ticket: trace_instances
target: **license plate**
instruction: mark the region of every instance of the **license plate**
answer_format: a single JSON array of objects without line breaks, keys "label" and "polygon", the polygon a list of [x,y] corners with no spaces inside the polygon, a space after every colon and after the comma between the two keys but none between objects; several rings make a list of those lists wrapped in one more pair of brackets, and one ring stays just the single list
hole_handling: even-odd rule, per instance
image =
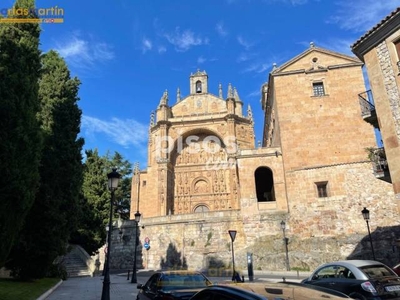
[{"label": "license plate", "polygon": [[392,286],[387,286],[385,287],[386,291],[392,292],[393,291],[400,291],[400,285],[396,285]]}]

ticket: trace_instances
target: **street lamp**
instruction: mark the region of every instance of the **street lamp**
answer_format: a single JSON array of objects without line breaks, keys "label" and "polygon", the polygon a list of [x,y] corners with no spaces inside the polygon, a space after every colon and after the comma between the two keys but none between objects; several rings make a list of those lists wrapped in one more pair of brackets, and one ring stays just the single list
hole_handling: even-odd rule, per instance
[{"label": "street lamp", "polygon": [[139,224],[138,226],[140,219],[141,215],[138,210],[135,214],[136,231],[135,235],[134,252],[133,273],[132,271],[132,274],[131,283],[137,283],[137,261],[137,252],[138,234],[138,230]]},{"label": "street lamp", "polygon": [[108,232],[110,228],[109,229],[109,225],[106,225],[105,230],[106,228],[106,244],[104,252],[105,254],[105,260],[102,272],[102,276],[106,275],[105,274],[105,269],[106,269],[105,267],[107,263],[106,260],[107,262],[107,254],[109,246],[108,241]]},{"label": "street lamp", "polygon": [[364,208],[361,212],[365,221],[366,221],[368,231],[370,242],[373,258],[375,260],[376,260],[374,251],[372,239],[370,231],[369,222],[370,217],[369,215],[369,211],[365,206]]},{"label": "street lamp", "polygon": [[139,207],[140,187],[140,173],[139,162],[134,163],[134,173],[135,183],[137,186],[137,202],[136,213],[134,214],[135,218],[135,226],[136,224],[135,232],[134,255],[133,270],[132,274],[131,283],[137,283],[137,253],[138,235],[138,231],[139,223],[141,215],[139,212]]},{"label": "street lamp", "polygon": [[397,239],[395,243],[396,243],[397,249],[399,256],[399,260],[400,258],[400,239]]},{"label": "street lamp", "polygon": [[288,250],[288,246],[289,238],[287,238],[285,234],[286,226],[285,222],[282,220],[280,224],[283,232],[283,239],[285,246],[286,258],[285,262],[287,271],[290,271],[289,259]]},{"label": "street lamp", "polygon": [[118,173],[116,168],[113,168],[111,173],[107,174],[108,180],[108,186],[111,192],[110,205],[109,226],[107,241],[108,239],[107,251],[105,263],[105,270],[103,284],[101,300],[110,300],[110,282],[109,267],[111,247],[112,220],[113,214],[114,192],[118,185],[121,175]]},{"label": "street lamp", "polygon": [[233,270],[232,281],[236,280],[235,279],[235,273],[236,273],[235,269],[234,252],[234,248],[233,243],[235,239],[237,231],[235,230],[228,230],[228,232],[230,236],[232,243],[232,260]]}]

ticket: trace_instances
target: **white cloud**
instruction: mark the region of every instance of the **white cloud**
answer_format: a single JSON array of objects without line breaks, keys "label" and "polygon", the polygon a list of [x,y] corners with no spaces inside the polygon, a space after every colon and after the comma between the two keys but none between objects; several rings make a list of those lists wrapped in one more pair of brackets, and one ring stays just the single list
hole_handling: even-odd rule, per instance
[{"label": "white cloud", "polygon": [[243,71],[244,73],[249,72],[262,73],[271,68],[272,68],[273,63],[268,62],[266,63],[254,63],[250,65]]},{"label": "white cloud", "polygon": [[159,46],[158,49],[158,53],[162,54],[163,53],[167,51],[166,47],[162,46]]},{"label": "white cloud", "polygon": [[114,54],[110,48],[110,46],[105,43],[95,43],[92,49],[93,49],[94,60],[111,60],[114,58]]},{"label": "white cloud", "polygon": [[[334,51],[351,56],[355,56],[352,52],[350,46],[350,45],[354,43],[355,39],[345,39],[333,38],[329,38],[328,40],[323,42],[321,41],[315,41],[313,42],[316,47],[324,48],[330,50]],[[310,42],[304,42],[306,41],[298,43],[301,45],[304,45],[305,49],[310,47]]]},{"label": "white cloud", "polygon": [[202,64],[208,60],[202,56],[200,56],[199,58],[198,56],[197,62],[198,64]]},{"label": "white cloud", "polygon": [[238,36],[237,39],[238,43],[242,46],[247,50],[252,46],[252,43],[251,43],[246,40],[241,36]]},{"label": "white cloud", "polygon": [[254,54],[250,53],[241,53],[236,60],[236,61],[240,63],[241,62],[243,62],[248,61],[254,57]]},{"label": "white cloud", "polygon": [[293,6],[306,4],[308,1],[309,0],[290,0],[290,2]]},{"label": "white cloud", "polygon": [[211,62],[218,61],[218,58],[212,57],[214,58],[207,58],[201,55],[201,56],[198,57],[197,62],[198,64],[202,64],[206,62]]},{"label": "white cloud", "polygon": [[208,38],[204,38],[204,39],[200,37],[195,35],[191,30],[184,30],[182,33],[179,27],[176,27],[175,31],[174,32],[169,34],[165,34],[164,36],[168,41],[170,43],[175,46],[175,49],[180,52],[182,52],[186,51],[192,47],[193,46],[197,46],[205,44],[208,44],[209,41]]},{"label": "white cloud", "polygon": [[[294,6],[300,5],[304,5],[304,4],[308,3],[308,0],[263,0],[268,3],[281,2],[285,4],[290,4]],[[316,0],[314,1],[318,1],[320,0]]]},{"label": "white cloud", "polygon": [[261,94],[260,89],[256,89],[258,90],[255,90],[248,94],[247,97],[260,97]]},{"label": "white cloud", "polygon": [[400,5],[400,0],[388,0],[384,1],[370,0],[362,0],[344,1],[342,0],[336,4],[340,6],[334,15],[327,23],[334,23],[338,24],[340,28],[357,32],[361,32],[369,30],[392,11]]},{"label": "white cloud", "polygon": [[272,65],[269,63],[260,63],[256,64],[256,63],[249,66],[249,67],[245,69],[245,72],[251,72],[262,73],[269,69]]},{"label": "white cloud", "polygon": [[143,38],[142,41],[142,45],[141,50],[142,48],[142,53],[146,53],[147,51],[151,50],[153,45],[152,44],[151,40],[146,38]]},{"label": "white cloud", "polygon": [[224,24],[221,20],[219,23],[217,23],[215,28],[218,34],[222,37],[226,37],[228,34],[227,30],[225,29]]},{"label": "white cloud", "polygon": [[141,146],[147,142],[148,131],[148,127],[136,121],[131,119],[123,120],[116,118],[112,118],[111,121],[106,121],[96,118],[84,115],[82,117],[82,129],[84,134],[92,137],[98,134],[102,134],[108,137],[113,142],[126,148],[128,148],[131,146]]},{"label": "white cloud", "polygon": [[97,63],[112,60],[115,56],[112,50],[111,46],[104,42],[98,42],[91,39],[85,39],[78,33],[74,33],[62,42],[58,42],[55,49],[61,56],[65,58],[67,62],[73,66],[78,68],[89,69],[94,67]]}]

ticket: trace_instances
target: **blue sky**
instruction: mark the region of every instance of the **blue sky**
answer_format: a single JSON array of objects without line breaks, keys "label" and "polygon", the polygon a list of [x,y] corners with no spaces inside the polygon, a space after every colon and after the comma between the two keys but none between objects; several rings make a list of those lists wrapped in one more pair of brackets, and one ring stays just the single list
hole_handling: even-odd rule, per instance
[{"label": "blue sky", "polygon": [[[222,84],[225,97],[229,83],[236,87],[245,107],[250,104],[253,111],[257,141],[262,138],[263,114],[260,103],[260,87],[267,79],[273,63],[280,65],[308,48],[311,41],[317,46],[351,55],[350,45],[392,11],[400,5],[400,0],[336,0],[205,0],[201,1],[179,0],[116,0],[110,1],[36,0],[36,8],[49,8],[56,5],[64,10],[64,24],[42,24],[41,49],[45,52],[54,48],[66,59],[72,74],[81,80],[79,104],[83,112],[81,134],[85,139],[84,149],[98,148],[100,153],[119,151],[130,162],[139,161],[143,169],[146,165],[147,145],[147,135],[151,111],[155,110],[164,91],[169,90],[170,105],[175,103],[176,88],[180,87],[183,98],[189,93],[189,75],[198,69],[207,71],[209,78],[209,92],[218,94],[218,83]],[[1,0],[0,8],[10,8],[14,2],[10,0]]]}]

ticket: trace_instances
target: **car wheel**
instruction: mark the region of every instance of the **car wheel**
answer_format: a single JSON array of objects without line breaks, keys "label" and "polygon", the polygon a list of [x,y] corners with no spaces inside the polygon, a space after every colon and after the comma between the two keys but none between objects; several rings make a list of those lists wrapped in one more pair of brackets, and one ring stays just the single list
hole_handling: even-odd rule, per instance
[{"label": "car wheel", "polygon": [[358,293],[352,293],[348,296],[354,299],[362,300],[366,300],[368,299],[364,296]]}]

